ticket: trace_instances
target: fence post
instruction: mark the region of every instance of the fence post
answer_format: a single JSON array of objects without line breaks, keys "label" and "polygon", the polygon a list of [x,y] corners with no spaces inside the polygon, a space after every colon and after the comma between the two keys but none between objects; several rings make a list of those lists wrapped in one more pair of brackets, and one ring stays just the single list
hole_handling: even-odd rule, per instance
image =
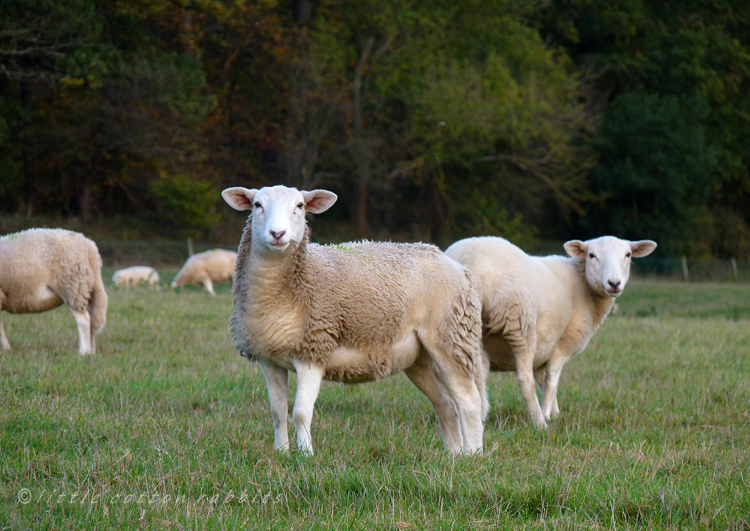
[{"label": "fence post", "polygon": [[731,264],[735,280],[737,283],[739,280],[737,265],[736,260],[733,256],[731,259]]},{"label": "fence post", "polygon": [[682,266],[684,281],[688,282],[689,278],[687,260],[685,256],[683,256],[682,259]]},{"label": "fence post", "polygon": [[192,238],[188,237],[187,241],[188,251],[189,256],[191,256],[194,254],[193,249],[193,243]]}]

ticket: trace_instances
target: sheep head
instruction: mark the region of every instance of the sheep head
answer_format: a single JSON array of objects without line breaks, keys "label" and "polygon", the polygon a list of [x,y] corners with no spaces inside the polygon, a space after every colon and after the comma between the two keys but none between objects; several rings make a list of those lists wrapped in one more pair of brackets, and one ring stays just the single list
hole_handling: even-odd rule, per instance
[{"label": "sheep head", "polygon": [[629,241],[610,236],[604,236],[599,238],[586,241],[572,240],[565,243],[564,248],[571,257],[585,261],[585,273],[587,282],[593,291],[603,296],[618,297],[622,292],[629,278],[631,259],[647,256],[656,248],[657,244],[651,240]]},{"label": "sheep head", "polygon": [[289,249],[292,242],[299,243],[303,239],[306,229],[306,212],[317,214],[326,211],[338,200],[336,194],[325,190],[302,191],[278,185],[259,189],[249,189],[241,187],[226,188],[222,193],[224,200],[233,208],[240,211],[250,210],[250,221],[252,225],[252,241],[262,243],[263,252],[283,253]]}]

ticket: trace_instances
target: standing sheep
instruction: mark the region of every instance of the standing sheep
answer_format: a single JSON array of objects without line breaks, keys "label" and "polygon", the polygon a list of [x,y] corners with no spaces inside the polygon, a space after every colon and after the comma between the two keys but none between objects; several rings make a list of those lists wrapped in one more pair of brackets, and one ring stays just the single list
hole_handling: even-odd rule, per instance
[{"label": "standing sheep", "polygon": [[[446,448],[455,454],[481,452],[484,415],[488,409],[484,386],[486,377],[480,349],[481,319],[479,298],[468,270],[450,259],[432,245],[365,242],[326,246],[309,243],[304,213],[320,213],[330,208],[338,197],[327,190],[301,191],[279,185],[258,190],[239,187],[226,189],[221,194],[232,208],[251,211],[241,240],[233,289],[235,307],[228,327],[238,350],[246,357],[259,361],[268,386],[276,449],[288,449],[287,418],[288,370],[297,372],[297,388],[292,415],[300,451],[313,453],[310,427],[314,406],[323,379],[353,384],[372,381],[404,371],[413,383],[428,396],[438,416]],[[447,389],[447,396],[436,393],[435,388]]]},{"label": "standing sheep", "polygon": [[111,278],[115,286],[136,286],[142,283],[153,286],[159,282],[160,278],[157,271],[153,268],[148,266],[133,266],[116,271]]},{"label": "standing sheep", "polygon": [[[563,247],[571,258],[559,256],[533,257],[502,238],[492,237],[470,238],[456,242],[446,250],[446,254],[466,266],[472,271],[482,303],[482,314],[484,331],[483,346],[492,371],[516,371],[518,382],[535,426],[540,429],[546,428],[546,420],[558,416],[557,389],[559,378],[564,364],[582,351],[610,311],[615,300],[622,292],[629,278],[631,258],[648,256],[658,245],[650,240],[632,242],[609,236],[605,236],[584,242],[577,240],[568,241]],[[542,387],[543,400],[540,408],[535,388],[534,380]]]},{"label": "standing sheep", "polygon": [[[67,305],[77,324],[79,336],[79,354],[94,354],[96,349],[95,336],[105,325],[108,299],[101,276],[101,259],[95,243],[79,233],[58,229],[31,229],[0,237],[0,309],[12,313],[37,313],[53,309],[63,304]],[[4,351],[11,348],[0,320],[0,345]]]},{"label": "standing sheep", "polygon": [[195,254],[189,257],[172,282],[171,287],[173,288],[190,284],[201,284],[211,295],[215,295],[212,282],[221,282],[233,279],[234,275],[237,253],[221,249],[214,249]]}]

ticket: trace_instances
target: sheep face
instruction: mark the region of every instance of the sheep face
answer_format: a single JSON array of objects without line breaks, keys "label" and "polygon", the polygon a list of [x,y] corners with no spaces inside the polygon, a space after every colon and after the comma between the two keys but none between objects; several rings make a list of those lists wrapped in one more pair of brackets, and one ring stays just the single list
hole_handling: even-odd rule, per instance
[{"label": "sheep face", "polygon": [[228,204],[237,210],[250,210],[253,241],[261,243],[264,251],[274,253],[283,253],[289,249],[292,242],[298,243],[302,240],[306,230],[305,213],[322,213],[335,203],[337,196],[331,192],[324,190],[303,191],[279,185],[258,190],[240,187],[228,188],[222,192],[222,196]]},{"label": "sheep face", "polygon": [[585,261],[585,273],[587,281],[592,290],[601,295],[615,298],[621,294],[629,278],[631,260],[635,257],[643,257],[648,255],[655,249],[657,244],[651,240],[632,241],[624,240],[610,236],[605,236],[583,242],[579,240],[572,240],[565,243],[564,248],[570,256]]}]

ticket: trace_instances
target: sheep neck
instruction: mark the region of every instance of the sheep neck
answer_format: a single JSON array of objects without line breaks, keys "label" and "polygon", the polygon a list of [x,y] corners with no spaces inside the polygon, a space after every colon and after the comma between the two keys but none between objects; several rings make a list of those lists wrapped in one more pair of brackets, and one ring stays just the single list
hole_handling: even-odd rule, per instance
[{"label": "sheep neck", "polygon": [[298,244],[294,243],[292,248],[282,255],[261,254],[258,249],[253,249],[251,221],[245,228],[239,248],[233,289],[234,301],[234,311],[231,316],[229,329],[238,350],[248,358],[254,359],[256,353],[269,352],[279,353],[298,349],[302,337],[290,332],[298,328],[300,320],[304,320],[306,312],[305,304],[299,304],[300,297],[294,287],[303,271],[307,249],[307,238]]},{"label": "sheep neck", "polygon": [[591,336],[604,321],[609,313],[615,301],[613,297],[602,295],[593,290],[586,279],[585,270],[585,262],[580,260],[571,259],[575,264],[580,279],[584,286],[584,291],[587,295],[588,300],[582,301],[581,308],[589,314],[590,318],[590,323],[592,327]]},{"label": "sheep neck", "polygon": [[303,239],[298,243],[292,241],[290,251],[280,256],[262,254],[253,250],[251,220],[248,220],[240,245],[236,265],[235,278],[240,278],[241,282],[235,282],[234,297],[236,306],[246,307],[249,285],[263,279],[264,290],[274,286],[278,289],[278,295],[285,295],[291,292],[296,300],[303,298],[302,279],[304,277],[305,265],[309,240],[307,230],[304,231]]}]

